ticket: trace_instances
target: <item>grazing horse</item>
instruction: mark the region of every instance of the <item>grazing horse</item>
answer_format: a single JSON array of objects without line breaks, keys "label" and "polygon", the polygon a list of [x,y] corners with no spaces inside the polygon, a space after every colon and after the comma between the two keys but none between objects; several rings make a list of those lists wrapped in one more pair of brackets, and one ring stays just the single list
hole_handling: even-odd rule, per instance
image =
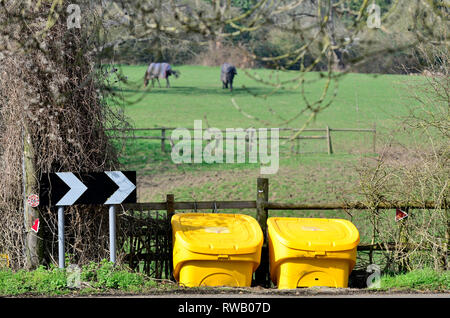
[{"label": "grazing horse", "polygon": [[148,68],[145,74],[144,81],[144,85],[146,88],[150,79],[152,82],[152,87],[154,87],[154,80],[156,79],[161,89],[161,85],[159,81],[159,78],[166,79],[167,84],[166,85],[167,88],[171,87],[170,86],[169,80],[169,76],[174,75],[177,79],[179,75],[179,72],[172,69],[169,63],[151,63]]},{"label": "grazing horse", "polygon": [[235,66],[232,65],[227,63],[224,63],[221,68],[221,78],[220,76],[223,85],[223,89],[228,88],[228,84],[230,87],[230,91],[232,91],[233,87],[233,82],[234,76],[238,74],[237,73]]}]

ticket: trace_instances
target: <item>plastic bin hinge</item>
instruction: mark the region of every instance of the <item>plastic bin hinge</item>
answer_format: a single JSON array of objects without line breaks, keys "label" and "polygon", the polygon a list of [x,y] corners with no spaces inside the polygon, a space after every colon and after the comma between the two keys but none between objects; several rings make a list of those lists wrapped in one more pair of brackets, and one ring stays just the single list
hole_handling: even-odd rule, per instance
[{"label": "plastic bin hinge", "polygon": [[326,252],[324,251],[315,251],[314,254],[316,256],[326,256]]}]

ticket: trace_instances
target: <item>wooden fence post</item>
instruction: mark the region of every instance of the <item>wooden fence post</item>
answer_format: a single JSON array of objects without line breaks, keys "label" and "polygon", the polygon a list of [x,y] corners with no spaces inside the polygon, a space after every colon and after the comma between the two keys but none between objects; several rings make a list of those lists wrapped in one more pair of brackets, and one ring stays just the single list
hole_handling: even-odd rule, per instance
[{"label": "wooden fence post", "polygon": [[329,127],[327,124],[326,129],[327,136],[326,134],[327,139],[327,143],[328,153],[329,155],[333,153],[331,140],[331,136]]},{"label": "wooden fence post", "polygon": [[374,249],[373,248],[375,244],[376,240],[376,235],[378,231],[377,225],[379,224],[377,222],[379,213],[378,209],[376,209],[375,213],[372,214],[372,225],[373,223],[372,236],[371,243],[369,253],[369,263],[372,264],[374,263],[373,256]]},{"label": "wooden fence post", "polygon": [[168,194],[166,195],[167,211],[167,217],[169,218],[169,222],[172,216],[173,216],[175,212],[174,205],[174,195],[172,194]]},{"label": "wooden fence post", "polygon": [[258,268],[255,273],[255,283],[265,287],[269,287],[270,283],[269,268],[269,254],[267,240],[267,227],[268,209],[266,206],[266,202],[268,202],[269,196],[269,180],[266,178],[258,178],[257,183],[256,216],[258,222],[261,227],[263,234],[264,242],[262,247],[261,256],[261,262]]},{"label": "wooden fence post", "polygon": [[[408,215],[409,216],[399,221],[399,242],[400,246],[407,246],[409,242],[410,230],[409,224],[409,219],[411,216],[411,214],[408,207],[404,210]],[[400,252],[398,256],[400,258],[399,267],[400,272],[405,272],[409,270],[410,268],[410,257],[407,250],[405,251],[404,249],[400,248]]]},{"label": "wooden fence post", "polygon": [[267,178],[257,178],[257,197],[256,202],[257,216],[257,220],[260,225],[265,237],[267,230],[267,226],[268,210],[265,206],[265,204],[268,200],[269,182]]},{"label": "wooden fence post", "polygon": [[173,247],[172,249],[173,243],[172,238],[171,219],[174,214],[175,214],[174,203],[175,203],[174,196],[173,194],[167,194],[166,197],[167,211],[168,233],[168,244],[167,248],[169,252],[170,257],[169,260],[169,268],[168,272],[171,273],[168,275],[167,270],[166,272],[166,276],[170,275],[170,280],[175,280],[173,276]]},{"label": "wooden fence post", "polygon": [[164,128],[161,129],[162,134],[161,143],[161,150],[162,152],[166,152],[165,147],[166,131],[166,129]]},{"label": "wooden fence post", "polygon": [[444,201],[445,207],[444,206],[445,212],[445,223],[447,224],[446,229],[445,236],[445,240],[442,249],[442,269],[445,270],[450,270],[450,264],[448,260],[448,254],[450,243],[450,224],[449,209],[447,205],[446,201]]}]

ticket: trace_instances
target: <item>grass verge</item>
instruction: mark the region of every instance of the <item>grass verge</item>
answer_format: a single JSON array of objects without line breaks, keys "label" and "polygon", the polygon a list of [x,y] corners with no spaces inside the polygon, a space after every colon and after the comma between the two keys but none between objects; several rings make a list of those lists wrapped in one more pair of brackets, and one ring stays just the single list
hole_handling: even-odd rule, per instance
[{"label": "grass verge", "polygon": [[124,292],[133,293],[144,293],[154,288],[167,286],[166,284],[139,273],[132,272],[124,267],[118,267],[104,259],[101,263],[92,262],[89,264],[81,267],[78,273],[66,269],[62,269],[52,266],[48,269],[42,266],[32,271],[20,270],[15,272],[10,269],[6,269],[0,270],[0,295],[5,296],[32,295],[41,295],[54,296],[72,294],[86,295],[91,294]]},{"label": "grass verge", "polygon": [[391,275],[383,275],[381,278],[380,285],[381,289],[409,289],[425,291],[450,291],[450,271],[436,271],[428,268],[411,271],[403,274]]},{"label": "grass verge", "polygon": [[[153,294],[157,292],[176,292],[179,288],[176,283],[158,281],[139,273],[132,272],[125,268],[117,267],[105,260],[99,263],[92,262],[82,267],[80,273],[80,284],[78,288],[70,287],[70,271],[59,269],[53,266],[47,270],[42,266],[32,271],[21,270],[14,272],[9,269],[0,270],[0,296],[51,296],[78,295],[113,294],[117,295],[124,294]],[[435,271],[426,267],[426,269],[416,270],[404,274],[390,275],[382,275],[379,290],[383,292],[407,291],[450,292],[450,271]],[[184,293],[196,294],[211,293],[234,293],[240,290],[235,288],[225,288],[199,287],[195,288],[182,289]],[[252,292],[246,288],[245,292]],[[270,289],[265,293],[272,293]],[[272,290],[277,294],[277,289]]]}]

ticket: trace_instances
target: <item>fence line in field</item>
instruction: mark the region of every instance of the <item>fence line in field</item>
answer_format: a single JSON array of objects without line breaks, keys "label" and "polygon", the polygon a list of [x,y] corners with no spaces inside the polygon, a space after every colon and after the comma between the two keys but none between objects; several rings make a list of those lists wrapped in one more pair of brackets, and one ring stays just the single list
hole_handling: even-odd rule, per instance
[{"label": "fence line in field", "polygon": [[[368,133],[372,133],[373,137],[372,144],[372,149],[375,154],[376,150],[376,138],[377,132],[375,124],[374,124],[373,128],[331,128],[327,126],[324,128],[308,128],[303,130],[296,128],[277,128],[281,131],[289,131],[296,132],[300,131],[305,132],[324,132],[326,135],[308,136],[298,136],[294,137],[282,136],[279,137],[280,140],[296,140],[297,142],[300,140],[314,140],[325,139],[326,141],[328,154],[333,154],[332,137],[331,132],[347,132]],[[156,140],[160,140],[161,144],[161,151],[166,153],[166,140],[170,142],[171,147],[173,147],[173,141],[170,136],[168,136],[167,132],[177,129],[172,127],[154,127],[152,128],[123,128],[106,129],[110,131],[119,131],[124,132],[128,131],[132,132],[141,131],[161,131],[160,136],[111,136],[115,139],[133,139]],[[233,140],[235,139],[240,140],[245,139],[246,143],[250,140],[246,130],[242,130],[247,134],[244,138],[235,136],[232,138],[224,137],[225,140]],[[184,128],[189,131],[206,131],[210,128]],[[190,140],[206,140],[203,138],[195,138],[195,137]],[[260,137],[261,140],[268,140],[270,137],[262,138]],[[290,151],[293,152],[293,145]]]},{"label": "fence line in field", "polygon": [[[359,210],[365,210],[369,209],[368,205],[362,202],[340,203],[342,202],[326,203],[283,203],[266,201],[268,202],[260,202],[261,208],[272,210]],[[172,203],[174,210],[192,210],[245,209],[257,209],[257,200],[248,200],[246,201],[180,201]],[[427,201],[423,203],[395,202],[381,202],[373,208],[378,209],[395,209],[397,208],[404,209],[408,208],[413,209],[435,209],[435,202]],[[151,211],[157,211],[166,210],[168,205],[168,200],[161,202],[133,203],[123,204],[124,209],[129,209]]]}]

